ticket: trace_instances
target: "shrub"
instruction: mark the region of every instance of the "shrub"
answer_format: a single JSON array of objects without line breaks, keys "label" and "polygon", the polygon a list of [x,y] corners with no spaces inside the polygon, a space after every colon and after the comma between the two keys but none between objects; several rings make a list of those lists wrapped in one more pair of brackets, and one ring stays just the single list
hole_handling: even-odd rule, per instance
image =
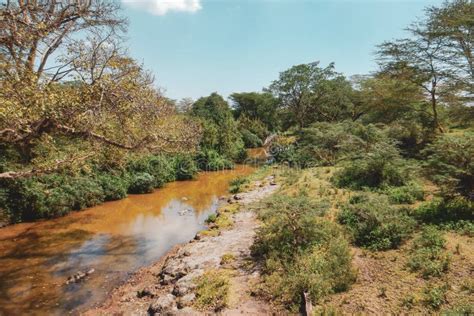
[{"label": "shrub", "polygon": [[279,195],[269,199],[265,202],[264,211],[259,212],[259,217],[263,220],[263,224],[258,230],[255,242],[252,249],[253,254],[257,256],[270,257],[275,255],[279,258],[290,258],[295,254],[305,250],[330,238],[339,234],[337,227],[326,221],[322,221],[317,217],[324,215],[330,206],[325,203],[316,203],[311,201],[307,196],[301,195],[294,197],[290,197],[283,195]]},{"label": "shrub", "polygon": [[175,166],[170,158],[164,156],[158,155],[149,155],[132,159],[128,162],[127,167],[128,172],[134,175],[138,173],[147,173],[154,177],[153,187],[157,188],[162,187],[166,183],[175,180]]},{"label": "shrub", "polygon": [[98,176],[98,180],[101,186],[104,193],[104,199],[107,201],[117,200],[127,197],[128,183],[124,177],[116,175],[107,174],[103,174]]},{"label": "shrub", "polygon": [[394,145],[389,143],[381,143],[373,146],[371,150],[357,159],[353,159],[348,163],[339,171],[335,175],[333,179],[334,183],[340,187],[347,187],[355,189],[362,189],[366,187],[373,188],[379,188],[385,186],[402,186],[409,178],[401,167],[402,163],[398,151]]},{"label": "shrub", "polygon": [[190,155],[180,154],[181,155],[177,155],[174,159],[174,167],[176,174],[175,173],[177,181],[178,180],[188,180],[193,179],[196,175],[198,171],[198,168],[196,163],[192,157]]},{"label": "shrub", "polygon": [[244,144],[246,148],[252,148],[261,147],[263,144],[262,140],[256,135],[247,129],[244,128],[240,130]]},{"label": "shrub", "polygon": [[227,272],[220,270],[211,270],[206,272],[196,280],[196,299],[193,306],[200,310],[212,310],[216,312],[226,307],[228,303],[230,285],[229,276]]},{"label": "shrub", "polygon": [[249,183],[249,179],[245,177],[239,177],[229,182],[230,186],[229,188],[229,192],[234,194],[237,193],[241,192],[242,186],[248,183]]},{"label": "shrub", "polygon": [[446,293],[448,288],[447,285],[435,286],[428,285],[424,290],[423,292],[424,296],[423,301],[424,305],[431,308],[436,310],[440,308],[446,301]]},{"label": "shrub", "polygon": [[366,194],[353,197],[348,203],[343,206],[341,211],[338,216],[338,221],[347,227],[356,245],[366,247],[372,250],[384,250],[396,248],[406,239],[409,237],[414,227],[414,220],[408,215],[406,210],[395,207],[389,204],[386,196],[379,196]]},{"label": "shrub", "polygon": [[421,186],[415,182],[410,182],[405,185],[398,187],[391,187],[385,190],[388,196],[391,203],[398,204],[412,204],[419,200],[424,200],[424,192]]},{"label": "shrub", "polygon": [[205,222],[209,224],[210,223],[215,223],[216,219],[217,219],[217,215],[214,213],[213,213],[209,215],[205,221]]},{"label": "shrub", "polygon": [[424,154],[429,157],[426,164],[426,170],[428,174],[434,182],[441,186],[443,195],[447,197],[452,197],[457,195],[461,195],[467,199],[474,200],[474,133],[468,132],[461,135],[444,135],[439,137],[429,146],[424,150]]},{"label": "shrub", "polygon": [[221,155],[215,150],[204,150],[198,153],[196,160],[197,160],[197,165],[200,170],[209,171],[215,171],[229,169],[235,168],[233,162]]},{"label": "shrub", "polygon": [[304,292],[308,293],[310,298],[313,303],[318,303],[323,298],[329,294],[342,291],[347,290],[355,280],[355,274],[351,266],[351,256],[349,247],[346,240],[341,235],[334,238],[330,238],[325,242],[321,240],[321,244],[316,244],[306,252],[300,254],[295,256],[294,260],[281,266],[275,265],[269,274],[264,277],[264,281],[269,291],[269,294],[291,308],[295,308],[302,304],[302,295]]},{"label": "shrub", "polygon": [[438,198],[420,205],[415,211],[415,217],[422,222],[436,224],[446,224],[455,223],[461,221],[471,221],[474,217],[474,202],[461,197],[457,197],[450,199],[444,199]]},{"label": "shrub", "polygon": [[439,276],[448,269],[450,258],[445,252],[445,240],[440,232],[435,227],[429,226],[424,228],[421,235],[415,239],[412,247],[410,257],[408,263],[409,268],[413,271],[419,271],[424,278],[428,278],[432,276]]},{"label": "shrub", "polygon": [[128,190],[129,193],[135,194],[139,194],[148,193],[152,192],[154,187],[155,181],[154,177],[147,173],[138,173],[136,174],[131,176],[130,184]]}]

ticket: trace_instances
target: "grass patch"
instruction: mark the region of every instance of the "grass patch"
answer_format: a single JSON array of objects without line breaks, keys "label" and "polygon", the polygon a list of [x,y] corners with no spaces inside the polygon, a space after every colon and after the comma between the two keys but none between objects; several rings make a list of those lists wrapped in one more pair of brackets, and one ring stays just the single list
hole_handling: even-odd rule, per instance
[{"label": "grass patch", "polygon": [[441,276],[444,272],[448,270],[450,261],[450,256],[446,253],[445,248],[446,241],[439,230],[432,226],[429,226],[424,228],[420,236],[415,239],[411,251],[408,263],[408,267],[413,271],[419,272],[423,278],[427,278],[435,276]]},{"label": "grass patch", "polygon": [[228,306],[230,287],[230,276],[228,271],[220,270],[210,270],[205,272],[202,276],[198,277],[196,281],[197,286],[196,289],[196,299],[194,303],[194,307],[202,311],[207,311],[211,310],[217,312]]},{"label": "grass patch", "polygon": [[407,210],[398,208],[390,205],[386,197],[372,194],[360,194],[351,198],[348,203],[342,206],[342,210],[338,216],[338,221],[346,227],[350,233],[355,244],[373,250],[384,250],[398,248],[405,239],[409,238],[414,228],[415,221],[409,216]]},{"label": "grass patch", "polygon": [[222,265],[228,264],[234,262],[235,260],[236,259],[234,254],[230,253],[225,253],[227,254],[222,255],[220,263]]},{"label": "grass patch", "polygon": [[248,184],[250,182],[248,178],[244,177],[239,177],[229,182],[230,186],[229,188],[229,192],[233,194],[238,193],[243,191],[244,185]]}]

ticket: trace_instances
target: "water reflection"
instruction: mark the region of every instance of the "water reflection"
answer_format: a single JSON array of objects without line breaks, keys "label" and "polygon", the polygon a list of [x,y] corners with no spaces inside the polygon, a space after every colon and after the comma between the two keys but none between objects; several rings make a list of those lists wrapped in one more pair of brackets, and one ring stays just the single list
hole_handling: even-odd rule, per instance
[{"label": "water reflection", "polygon": [[[103,299],[111,289],[126,278],[130,272],[156,260],[176,244],[188,241],[202,228],[205,218],[216,209],[219,196],[227,193],[229,179],[250,173],[253,169],[240,165],[236,170],[201,174],[197,180],[171,183],[164,188],[147,195],[135,195],[120,201],[111,202],[57,219],[35,223],[20,224],[0,229],[0,315],[37,314],[62,314],[72,310],[77,311]],[[92,268],[96,270],[83,283],[64,284],[68,277],[78,271],[86,271]]]}]

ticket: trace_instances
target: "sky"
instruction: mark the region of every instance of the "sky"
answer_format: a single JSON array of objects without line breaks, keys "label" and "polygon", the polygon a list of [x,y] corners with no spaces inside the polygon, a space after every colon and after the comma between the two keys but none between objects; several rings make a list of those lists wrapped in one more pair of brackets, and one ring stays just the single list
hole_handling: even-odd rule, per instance
[{"label": "sky", "polygon": [[155,76],[157,85],[165,90],[165,95],[174,99],[189,97],[196,99],[216,91],[225,97],[234,92],[260,91],[278,77],[279,73],[297,64],[320,61],[322,66],[335,62],[336,70],[348,76],[356,74],[367,74],[376,70],[375,55],[376,45],[384,41],[407,36],[403,29],[417,18],[423,16],[423,8],[430,5],[439,5],[443,0],[242,0],[122,0],[125,13],[129,20],[128,43],[131,55],[146,66]]}]

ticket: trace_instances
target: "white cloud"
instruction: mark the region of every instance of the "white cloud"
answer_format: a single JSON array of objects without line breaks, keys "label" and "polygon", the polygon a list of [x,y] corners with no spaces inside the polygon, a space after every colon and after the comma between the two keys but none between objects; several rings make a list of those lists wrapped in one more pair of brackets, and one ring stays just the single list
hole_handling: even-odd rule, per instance
[{"label": "white cloud", "polygon": [[122,0],[122,2],[128,5],[138,8],[143,9],[155,15],[164,15],[169,12],[183,12],[194,13],[202,8],[201,0]]}]

